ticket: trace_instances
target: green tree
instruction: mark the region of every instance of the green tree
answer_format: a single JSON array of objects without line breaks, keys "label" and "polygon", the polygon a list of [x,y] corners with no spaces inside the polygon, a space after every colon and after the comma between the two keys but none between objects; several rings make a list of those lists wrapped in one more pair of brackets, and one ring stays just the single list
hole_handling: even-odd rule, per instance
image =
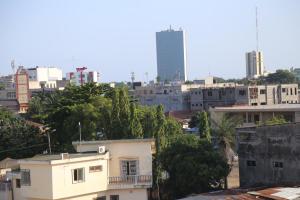
[{"label": "green tree", "polygon": [[201,112],[197,114],[199,115],[198,119],[199,117],[199,122],[198,127],[200,136],[206,139],[207,141],[211,142],[211,130],[210,125],[208,120],[208,116],[206,112]]},{"label": "green tree", "polygon": [[156,128],[157,124],[156,115],[156,110],[154,107],[140,106],[139,105],[138,110],[139,118],[141,119],[141,123],[143,128],[143,133],[145,138],[154,138],[156,134]]},{"label": "green tree", "polygon": [[197,193],[206,192],[217,188],[221,188],[223,181],[224,183],[223,177],[227,176],[229,172],[229,167],[226,162],[207,140],[200,140],[192,135],[186,135],[182,134],[173,138],[170,143],[159,155],[162,167],[162,170],[167,171],[168,177],[163,183],[163,194],[168,195],[163,197],[163,199],[176,199],[184,197],[190,194]]},{"label": "green tree", "polygon": [[264,83],[269,84],[282,84],[297,83],[297,79],[295,75],[291,72],[287,70],[276,70],[276,72],[275,73],[271,73],[266,76],[261,78]]},{"label": "green tree", "polygon": [[7,157],[16,158],[32,157],[36,154],[40,154],[48,148],[47,141],[47,137],[40,132],[39,128],[29,125],[26,121],[21,118],[15,116],[7,110],[1,108],[0,111],[0,160],[1,160]]},{"label": "green tree", "polygon": [[122,137],[126,137],[125,138],[129,136],[130,114],[129,105],[129,101],[128,94],[124,87],[123,87],[119,89],[119,107],[120,109],[119,114],[121,130],[123,135]]},{"label": "green tree", "polygon": [[130,106],[130,133],[129,137],[132,138],[142,138],[143,136],[143,131],[142,126],[136,112],[135,104],[133,103],[131,103]]},{"label": "green tree", "polygon": [[123,136],[121,132],[122,132],[121,128],[120,113],[119,97],[119,93],[117,89],[115,89],[112,95],[112,104],[111,121],[112,119],[111,126],[112,124],[111,133],[111,138],[109,139],[119,139]]}]

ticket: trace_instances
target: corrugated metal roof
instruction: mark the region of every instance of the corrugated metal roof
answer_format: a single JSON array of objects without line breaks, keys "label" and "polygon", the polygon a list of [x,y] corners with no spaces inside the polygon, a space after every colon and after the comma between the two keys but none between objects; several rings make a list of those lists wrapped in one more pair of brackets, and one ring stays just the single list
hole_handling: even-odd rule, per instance
[{"label": "corrugated metal roof", "polygon": [[279,187],[275,188],[269,188],[261,190],[254,191],[248,192],[242,190],[236,189],[238,190],[227,190],[208,193],[192,196],[186,198],[180,199],[182,200],[255,200],[253,199],[260,200],[299,200],[300,198],[300,187]]},{"label": "corrugated metal roof", "polygon": [[291,187],[281,187],[279,188],[270,188],[253,192],[248,192],[248,194],[250,194],[255,195],[272,199],[277,200],[291,200],[300,199],[300,188],[298,187],[293,188]]}]

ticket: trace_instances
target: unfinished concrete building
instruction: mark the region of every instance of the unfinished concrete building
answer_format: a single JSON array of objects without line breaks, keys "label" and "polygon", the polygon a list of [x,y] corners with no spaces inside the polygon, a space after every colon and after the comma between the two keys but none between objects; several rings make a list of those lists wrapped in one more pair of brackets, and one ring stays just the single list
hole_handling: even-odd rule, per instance
[{"label": "unfinished concrete building", "polygon": [[289,124],[266,126],[257,126],[238,128],[236,130],[238,148],[239,162],[240,184],[241,187],[249,187],[277,185],[292,186],[300,184],[300,156],[300,123],[291,123]]}]

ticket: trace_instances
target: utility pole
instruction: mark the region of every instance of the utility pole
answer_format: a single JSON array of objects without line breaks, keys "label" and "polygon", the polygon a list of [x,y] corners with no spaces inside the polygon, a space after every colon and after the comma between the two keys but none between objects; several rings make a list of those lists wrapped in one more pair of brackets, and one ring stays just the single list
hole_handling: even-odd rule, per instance
[{"label": "utility pole", "polygon": [[256,5],[256,47],[257,53],[259,50],[259,40],[258,25],[258,8]]},{"label": "utility pole", "polygon": [[81,153],[81,124],[82,123],[78,122],[79,128],[79,149]]},{"label": "utility pole", "polygon": [[52,154],[51,147],[50,133],[48,132],[47,131],[48,140],[49,152],[50,156]]}]

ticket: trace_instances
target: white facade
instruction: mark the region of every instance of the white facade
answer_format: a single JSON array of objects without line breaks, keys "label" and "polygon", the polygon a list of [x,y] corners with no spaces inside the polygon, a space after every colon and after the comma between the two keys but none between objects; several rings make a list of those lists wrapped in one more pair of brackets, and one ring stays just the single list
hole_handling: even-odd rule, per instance
[{"label": "white facade", "polygon": [[[19,165],[20,171],[14,172],[9,172],[6,176],[12,181],[8,182],[0,181],[0,186],[5,189],[0,190],[0,197],[6,198],[0,200],[11,200],[12,195],[17,200],[81,200],[147,200],[147,189],[152,186],[152,154],[155,150],[154,140],[150,139],[136,139],[134,140],[115,140],[82,142],[74,142],[73,145],[78,152],[96,152],[94,153],[84,153],[37,156],[32,158],[19,160]],[[99,151],[100,146],[104,151]],[[12,191],[9,187],[12,186]]]},{"label": "white facade", "polygon": [[264,68],[263,55],[261,51],[255,52],[257,51],[253,51],[251,52],[247,52],[246,55],[246,77],[249,78],[256,78],[260,76],[264,75]]},{"label": "white facade", "polygon": [[62,70],[58,68],[54,67],[40,67],[38,66],[34,68],[28,68],[27,70],[29,77],[29,89],[36,89],[41,88],[41,84],[44,85],[45,88],[56,88],[56,83],[58,80],[62,80]]}]

